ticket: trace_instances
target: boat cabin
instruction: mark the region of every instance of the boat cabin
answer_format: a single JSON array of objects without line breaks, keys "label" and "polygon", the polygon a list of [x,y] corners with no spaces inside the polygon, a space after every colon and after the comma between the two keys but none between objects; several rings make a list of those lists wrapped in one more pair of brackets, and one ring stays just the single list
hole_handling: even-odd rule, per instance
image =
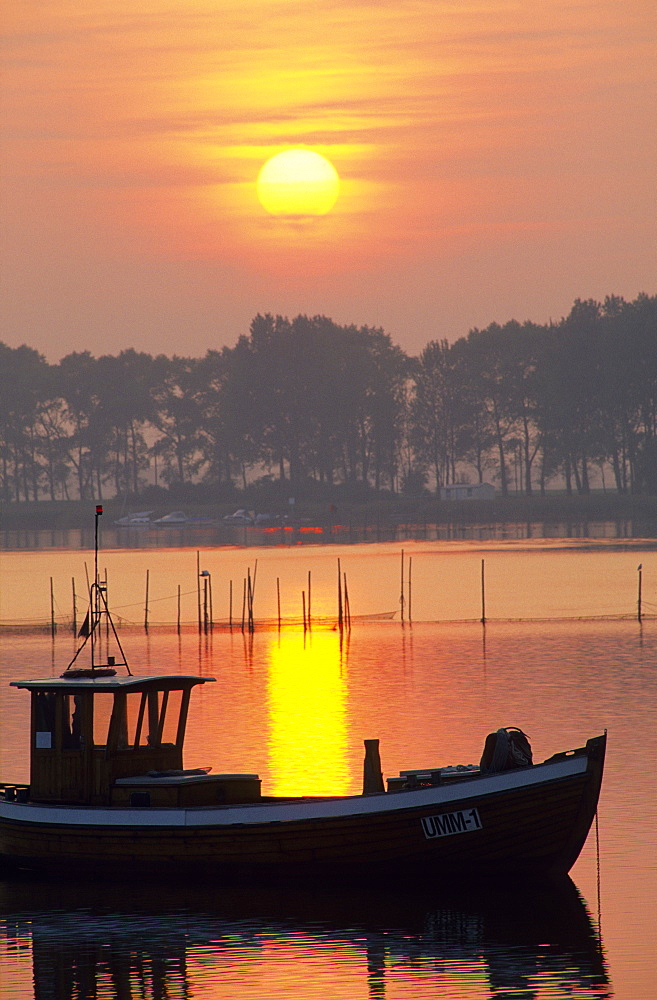
[{"label": "boat cabin", "polygon": [[216,804],[240,796],[252,799],[260,795],[257,775],[207,775],[208,769],[183,770],[183,748],[191,689],[215,678],[180,675],[140,677],[95,676],[91,675],[11,682],[13,686],[31,691],[31,747],[29,800],[33,802],[90,805],[169,806]]}]

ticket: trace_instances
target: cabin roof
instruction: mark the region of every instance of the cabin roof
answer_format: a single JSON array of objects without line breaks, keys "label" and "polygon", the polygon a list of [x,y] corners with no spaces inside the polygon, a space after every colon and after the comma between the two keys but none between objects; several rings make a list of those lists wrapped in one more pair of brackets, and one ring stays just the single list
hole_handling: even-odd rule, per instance
[{"label": "cabin roof", "polygon": [[216,680],[214,677],[189,675],[116,676],[86,677],[67,677],[65,673],[63,676],[38,679],[11,681],[9,685],[32,691],[67,692],[73,693],[87,691],[115,693],[119,690],[132,691],[165,690],[187,690],[197,685]]}]

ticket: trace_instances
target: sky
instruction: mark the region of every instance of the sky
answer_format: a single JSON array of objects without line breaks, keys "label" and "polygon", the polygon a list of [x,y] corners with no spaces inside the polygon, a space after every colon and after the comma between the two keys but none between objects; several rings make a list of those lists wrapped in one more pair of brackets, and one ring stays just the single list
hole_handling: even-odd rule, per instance
[{"label": "sky", "polygon": [[[375,0],[60,0],[10,0],[1,11],[0,340],[12,347],[28,344],[54,363],[73,350],[115,355],[124,349],[197,357],[235,343],[257,313],[324,315],[339,323],[381,327],[411,355],[436,338],[452,341],[492,322],[559,320],[577,299],[657,293],[657,5],[654,0]],[[267,158],[295,146],[322,153],[340,174],[340,195],[327,215],[293,218],[269,214],[258,200],[255,181]]]}]

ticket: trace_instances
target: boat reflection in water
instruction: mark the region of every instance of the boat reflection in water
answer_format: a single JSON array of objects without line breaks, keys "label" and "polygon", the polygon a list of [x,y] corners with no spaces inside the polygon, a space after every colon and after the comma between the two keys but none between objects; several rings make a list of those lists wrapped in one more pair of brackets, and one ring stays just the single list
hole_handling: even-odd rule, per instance
[{"label": "boat reflection in water", "polygon": [[[481,997],[512,995],[534,998],[573,995],[601,1000],[611,996],[600,941],[574,883],[567,879],[525,890],[462,889],[458,894],[433,896],[420,890],[338,890],[197,888],[45,882],[30,879],[0,882],[0,919],[6,954],[26,956],[18,983],[15,962],[11,972],[16,995],[26,996],[33,976],[35,998],[54,1000],[107,996],[123,1000],[157,997],[178,998],[211,995],[214,999],[238,996],[289,997],[292,990],[300,997],[385,997],[389,995]],[[30,944],[33,968],[28,968]]]}]

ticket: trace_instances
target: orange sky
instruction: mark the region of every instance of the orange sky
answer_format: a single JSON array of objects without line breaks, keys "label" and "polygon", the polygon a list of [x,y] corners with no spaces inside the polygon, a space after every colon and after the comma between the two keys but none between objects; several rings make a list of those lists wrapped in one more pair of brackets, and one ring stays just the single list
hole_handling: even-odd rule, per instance
[{"label": "orange sky", "polygon": [[[3,8],[2,292],[0,338],[13,347],[25,342],[55,361],[73,349],[114,354],[124,348],[200,356],[209,348],[232,346],[257,312],[326,314],[338,322],[383,326],[397,344],[414,354],[435,337],[453,339],[492,321],[558,319],[580,298],[657,293],[657,6],[654,0],[424,0],[361,2],[351,0],[204,0],[13,0]],[[267,156],[293,145],[304,145],[329,157],[343,180],[338,204],[327,216],[295,223],[267,215],[256,198],[255,179]]]}]

